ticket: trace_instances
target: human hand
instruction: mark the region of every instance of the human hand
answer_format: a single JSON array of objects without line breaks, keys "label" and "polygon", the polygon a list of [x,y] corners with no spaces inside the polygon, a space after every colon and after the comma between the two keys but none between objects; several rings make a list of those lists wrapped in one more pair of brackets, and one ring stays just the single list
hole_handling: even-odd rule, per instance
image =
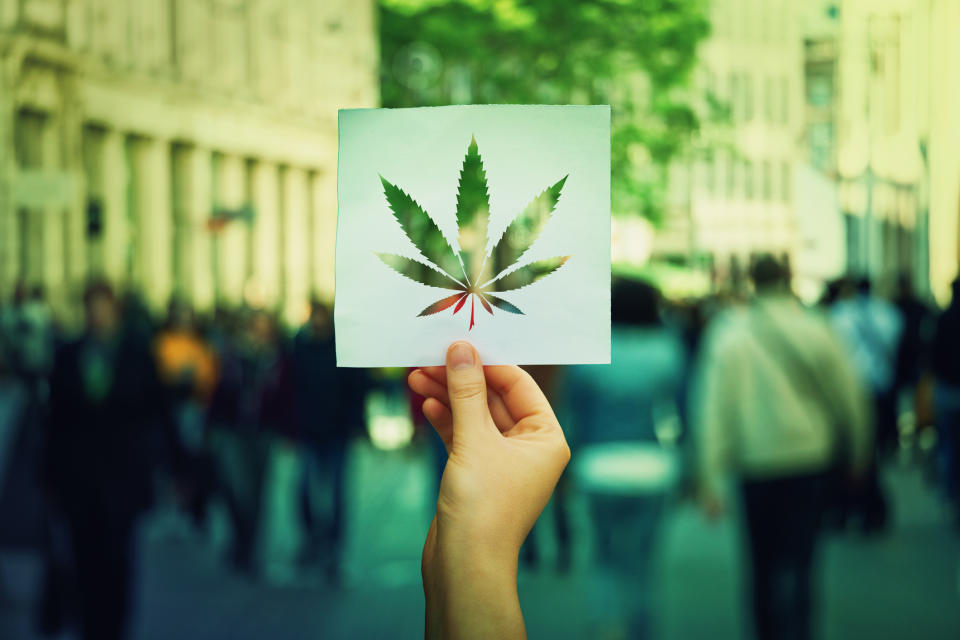
[{"label": "human hand", "polygon": [[447,350],[447,367],[430,367],[413,371],[408,378],[411,389],[426,398],[422,410],[444,442],[449,456],[441,483],[436,514],[425,543],[422,568],[427,606],[427,636],[447,638],[480,637],[515,638],[524,636],[522,617],[516,597],[517,558],[520,547],[548,500],[570,456],[562,431],[546,398],[531,377],[517,366],[483,367],[476,350],[466,342],[456,342]]}]

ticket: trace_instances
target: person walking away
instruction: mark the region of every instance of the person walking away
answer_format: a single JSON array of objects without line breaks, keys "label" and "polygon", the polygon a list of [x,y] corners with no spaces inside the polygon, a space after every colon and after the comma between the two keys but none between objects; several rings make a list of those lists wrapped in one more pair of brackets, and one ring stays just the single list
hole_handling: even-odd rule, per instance
[{"label": "person walking away", "polygon": [[858,495],[852,496],[846,511],[840,515],[837,525],[842,528],[848,515],[859,516],[861,529],[867,533],[882,531],[889,521],[889,502],[880,481],[878,463],[885,456],[892,454],[899,444],[896,380],[897,351],[904,325],[902,315],[896,307],[873,293],[869,279],[863,278],[856,282],[852,293],[837,302],[830,312],[831,323],[848,352],[855,369],[871,394],[876,453],[873,463],[866,473]]},{"label": "person walking away", "polygon": [[934,399],[938,444],[944,491],[952,506],[958,527],[960,527],[960,275],[952,284],[952,300],[937,320],[932,345],[932,369],[935,382]]},{"label": "person walking away", "polygon": [[278,357],[273,321],[267,312],[256,310],[239,320],[234,339],[227,340],[220,353],[220,380],[214,392],[208,417],[211,445],[216,462],[218,483],[227,505],[233,532],[230,562],[240,573],[253,574],[257,569],[257,540],[262,504],[263,485],[268,463],[268,440],[263,428],[265,390],[273,377]]},{"label": "person walking away", "polygon": [[648,638],[655,591],[652,582],[656,535],[666,498],[677,479],[678,454],[659,444],[657,426],[667,418],[678,419],[676,403],[683,370],[683,347],[680,335],[662,324],[658,310],[659,293],[654,287],[641,281],[617,281],[612,292],[612,363],[608,367],[580,366],[568,368],[563,395],[569,406],[563,409],[568,436],[576,453],[571,471],[575,486],[588,495],[597,556],[592,576],[591,603],[597,636]]},{"label": "person walking away", "polygon": [[897,348],[894,381],[894,395],[897,403],[898,413],[905,409],[913,412],[915,431],[931,425],[932,401],[929,350],[936,316],[928,304],[915,292],[910,274],[904,271],[897,279],[897,291],[893,301],[903,320],[903,328]]},{"label": "person walking away", "polygon": [[837,302],[831,311],[831,320],[842,341],[848,347],[855,368],[868,385],[873,397],[876,426],[876,443],[880,453],[887,454],[893,451],[898,443],[896,394],[895,385],[898,346],[904,329],[904,318],[896,307],[873,293],[869,279],[863,278],[856,283],[854,295]]},{"label": "person walking away", "polygon": [[337,578],[344,525],[346,459],[350,425],[340,420],[340,407],[342,402],[341,375],[337,368],[332,317],[329,309],[317,300],[311,304],[310,318],[294,337],[292,358],[295,417],[306,457],[301,494],[301,515],[306,536],[301,555],[302,562],[321,565],[331,579]]},{"label": "person walking away", "polygon": [[[557,568],[560,573],[566,573],[570,570],[572,559],[572,546],[569,507],[570,484],[568,475],[564,474],[557,483],[551,501],[551,519],[554,537],[557,545]],[[562,369],[556,365],[529,365],[522,368],[531,376],[551,403],[555,403],[557,399],[558,380]],[[535,569],[540,561],[540,547],[537,535],[537,525],[530,532],[521,550],[521,560],[528,569]]]},{"label": "person walking away", "polygon": [[863,473],[870,458],[869,402],[847,357],[824,318],[800,306],[790,293],[787,269],[771,256],[761,256],[750,271],[757,295],[751,307],[730,311],[714,320],[706,338],[701,384],[693,411],[695,417],[701,501],[708,516],[717,517],[725,510],[724,475],[732,472],[739,490],[750,557],[753,626],[757,640],[804,639],[812,637],[812,584],[821,517],[830,469],[842,448],[848,452],[842,463],[852,475]]},{"label": "person walking away", "polygon": [[120,311],[112,289],[106,283],[92,283],[84,293],[86,324],[82,337],[66,344],[56,353],[50,389],[51,408],[44,475],[53,506],[67,523],[78,582],[81,635],[84,640],[115,640],[128,636],[136,552],[138,518],[152,503],[151,486],[155,444],[169,426],[163,392],[149,344],[125,332],[121,326]]},{"label": "person walking away", "polygon": [[931,309],[915,292],[910,275],[903,272],[898,278],[896,295],[893,301],[904,323],[896,351],[894,384],[896,392],[913,393],[929,363],[928,358],[928,348],[930,344],[932,318]]}]

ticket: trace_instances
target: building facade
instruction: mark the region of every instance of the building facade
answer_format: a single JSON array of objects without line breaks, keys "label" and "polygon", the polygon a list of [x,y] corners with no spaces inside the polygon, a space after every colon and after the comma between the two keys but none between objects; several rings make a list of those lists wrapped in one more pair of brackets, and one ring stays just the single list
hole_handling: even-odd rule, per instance
[{"label": "building facade", "polygon": [[850,270],[887,278],[898,270],[911,273],[921,291],[930,292],[943,304],[949,297],[949,282],[957,275],[960,213],[960,90],[951,79],[960,60],[960,3],[937,0],[844,0],[838,33],[838,74],[842,89],[838,102],[838,140],[837,173],[841,204],[846,220]]},{"label": "building facade", "polygon": [[682,259],[700,268],[710,267],[718,281],[736,280],[754,253],[766,251],[789,256],[800,290],[812,299],[824,280],[846,274],[865,276],[886,285],[902,272],[911,274],[916,288],[944,302],[957,271],[960,237],[960,84],[946,80],[960,64],[960,2],[949,0],[816,0],[802,4],[775,0],[717,0],[711,4],[712,37],[701,47],[697,89],[728,108],[727,121],[707,122],[689,157],[673,166],[664,228],[657,232],[653,256]]},{"label": "building facade", "polygon": [[180,295],[201,309],[246,302],[282,311],[288,320],[299,319],[309,297],[332,298],[336,208],[337,108],[378,104],[378,59],[374,0],[0,0],[0,296],[7,297],[16,284],[43,285],[53,305],[68,313],[85,281],[94,275],[142,292],[152,308],[160,310],[173,295]]},{"label": "building facade", "polygon": [[653,255],[662,257],[691,256],[695,265],[712,270],[718,279],[740,278],[751,256],[760,251],[792,256],[796,249],[797,233],[794,211],[796,150],[803,123],[803,61],[802,42],[792,3],[787,0],[715,0],[710,8],[712,35],[700,48],[700,63],[696,78],[697,89],[712,103],[722,105],[726,113],[717,121],[704,120],[701,139],[694,142],[694,153],[672,166],[665,226],[658,232]]},{"label": "building facade", "polygon": [[922,289],[928,290],[928,254],[925,129],[926,111],[925,84],[920,25],[916,11],[921,3],[898,0],[873,2],[845,1],[836,31],[838,84],[842,87],[837,100],[837,150],[836,175],[846,230],[849,271],[888,281],[899,273],[911,273]]},{"label": "building facade", "polygon": [[928,69],[926,90],[929,97],[926,106],[929,119],[925,122],[926,164],[928,175],[928,199],[929,274],[932,291],[941,304],[946,304],[950,296],[950,284],[960,271],[960,84],[952,79],[960,63],[960,3],[953,0],[927,0],[925,20],[927,27],[926,38],[920,42],[925,54],[925,65]]}]

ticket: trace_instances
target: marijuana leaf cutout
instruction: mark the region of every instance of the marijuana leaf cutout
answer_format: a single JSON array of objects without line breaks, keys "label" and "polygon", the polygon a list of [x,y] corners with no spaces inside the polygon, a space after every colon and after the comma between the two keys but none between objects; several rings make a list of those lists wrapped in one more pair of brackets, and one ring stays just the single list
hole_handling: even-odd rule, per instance
[{"label": "marijuana leaf cutout", "polygon": [[402,275],[420,284],[455,291],[422,310],[417,317],[432,315],[453,307],[456,315],[470,299],[470,331],[475,324],[475,299],[492,316],[494,307],[510,313],[524,315],[517,306],[494,294],[526,287],[560,268],[570,256],[556,257],[523,264],[522,260],[548,221],[558,202],[567,176],[542,191],[517,215],[489,252],[489,195],[485,171],[476,140],[472,138],[463,161],[458,186],[456,216],[459,231],[456,251],[431,217],[409,194],[380,176],[386,198],[395,218],[420,254],[421,260],[385,253],[375,253],[386,265]]}]

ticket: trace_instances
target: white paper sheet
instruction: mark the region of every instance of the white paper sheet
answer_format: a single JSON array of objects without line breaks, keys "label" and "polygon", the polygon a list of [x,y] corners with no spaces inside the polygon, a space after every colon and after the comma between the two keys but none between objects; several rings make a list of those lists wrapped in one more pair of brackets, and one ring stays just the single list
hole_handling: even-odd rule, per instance
[{"label": "white paper sheet", "polygon": [[[442,365],[448,344],[463,338],[476,345],[485,364],[549,364],[608,363],[610,359],[610,112],[608,106],[475,105],[426,108],[341,110],[339,116],[338,215],[335,318],[338,365],[352,367]],[[442,299],[451,305],[436,313],[419,315]],[[434,263],[449,275],[411,262]],[[507,274],[487,285],[498,273]]]}]

